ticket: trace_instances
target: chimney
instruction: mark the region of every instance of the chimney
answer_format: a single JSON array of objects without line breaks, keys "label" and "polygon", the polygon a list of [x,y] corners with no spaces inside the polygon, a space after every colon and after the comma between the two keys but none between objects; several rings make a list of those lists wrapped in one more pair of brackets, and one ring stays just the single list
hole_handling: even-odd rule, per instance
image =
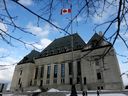
[{"label": "chimney", "polygon": [[99,35],[99,36],[103,36],[103,34],[100,30]]}]

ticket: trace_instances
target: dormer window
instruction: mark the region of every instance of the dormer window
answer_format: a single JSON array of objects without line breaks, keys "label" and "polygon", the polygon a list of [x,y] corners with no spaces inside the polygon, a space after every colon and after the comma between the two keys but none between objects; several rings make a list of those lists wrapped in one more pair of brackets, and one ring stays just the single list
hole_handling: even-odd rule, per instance
[{"label": "dormer window", "polygon": [[97,40],[93,40],[91,44],[93,46],[91,47],[95,47],[99,46],[99,41]]},{"label": "dormer window", "polygon": [[60,53],[60,51],[61,50],[57,49],[57,53]]},{"label": "dormer window", "polygon": [[51,55],[55,53],[54,52],[52,49],[51,54]]},{"label": "dormer window", "polygon": [[24,57],[24,60],[28,60],[28,57]]},{"label": "dormer window", "polygon": [[49,55],[48,54],[47,50],[46,52],[45,50],[45,56]]}]

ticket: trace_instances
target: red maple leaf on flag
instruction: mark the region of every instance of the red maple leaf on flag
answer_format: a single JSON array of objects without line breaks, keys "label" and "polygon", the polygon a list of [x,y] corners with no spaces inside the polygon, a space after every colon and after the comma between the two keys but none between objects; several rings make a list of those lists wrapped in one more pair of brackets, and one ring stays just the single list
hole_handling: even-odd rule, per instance
[{"label": "red maple leaf on flag", "polygon": [[61,9],[61,15],[71,13],[71,9]]}]

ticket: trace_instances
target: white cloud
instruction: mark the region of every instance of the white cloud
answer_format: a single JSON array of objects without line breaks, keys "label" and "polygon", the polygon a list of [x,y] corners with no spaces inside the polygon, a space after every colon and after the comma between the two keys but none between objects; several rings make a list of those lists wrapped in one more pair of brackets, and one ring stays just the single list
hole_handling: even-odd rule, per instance
[{"label": "white cloud", "polygon": [[[27,27],[28,31],[29,31],[38,36],[42,38],[46,37],[44,38],[48,37],[49,33],[56,32],[58,32],[58,30],[54,27],[49,24],[48,23],[43,26],[38,27],[38,26],[35,25],[30,22],[31,23],[28,23]],[[55,22],[52,23],[59,27],[59,24]]]},{"label": "white cloud", "polygon": [[107,12],[103,12],[101,15],[95,14],[93,20],[94,23],[102,23],[106,20],[108,19],[109,14]]},{"label": "white cloud", "polygon": [[[4,82],[9,83],[11,82],[14,70],[15,65],[14,67],[13,63],[14,65],[18,60],[18,59],[10,57],[6,57],[8,58],[3,58],[5,59],[1,60],[1,64],[0,65],[10,65],[12,66],[1,66],[0,69],[0,81],[6,83]],[[12,64],[13,65],[11,65],[11,64]]]},{"label": "white cloud", "polygon": [[84,17],[78,16],[77,19],[78,22],[80,22],[84,20]]},{"label": "white cloud", "polygon": [[[7,26],[1,22],[0,23],[0,29],[6,32],[7,30]],[[2,33],[1,30],[0,33]]]},{"label": "white cloud", "polygon": [[3,48],[0,48],[0,53],[4,53],[7,52],[7,49]]},{"label": "white cloud", "polygon": [[32,0],[19,0],[18,2],[26,6],[28,6],[32,4]]},{"label": "white cloud", "polygon": [[[49,34],[55,32],[59,31],[57,29],[53,27],[49,24],[48,23],[43,26],[44,27],[39,27],[34,25],[30,22],[27,26],[28,30],[29,31],[33,33],[34,34],[39,37],[40,41],[39,43],[33,44],[35,47],[42,50],[43,49],[47,46],[52,42],[50,39],[48,39]],[[60,26],[55,22],[53,23],[58,26]]]},{"label": "white cloud", "polygon": [[[116,13],[115,12],[117,12],[116,8],[113,6],[112,5],[110,6],[106,4],[105,7],[104,4],[102,4],[99,6],[99,9],[96,10],[96,13],[94,14],[94,17],[92,19],[94,23],[100,24],[100,23],[102,23],[107,21],[110,20],[112,17],[116,16]],[[112,3],[113,2],[115,6],[116,5],[116,0],[115,3],[113,2],[113,0],[110,0],[109,2]],[[103,8],[104,5],[104,8]],[[109,7],[108,7],[109,6]],[[104,9],[104,10],[103,10]],[[114,14],[114,15],[113,15]]]},{"label": "white cloud", "polygon": [[38,27],[34,25],[31,23],[30,22],[27,26],[28,30],[29,31],[38,36],[42,38],[45,37],[47,37],[51,30],[51,28],[49,24],[47,24],[42,27]]},{"label": "white cloud", "polygon": [[40,40],[40,43],[36,44],[34,44],[35,47],[39,49],[43,49],[49,45],[52,41],[46,38],[44,38]]}]

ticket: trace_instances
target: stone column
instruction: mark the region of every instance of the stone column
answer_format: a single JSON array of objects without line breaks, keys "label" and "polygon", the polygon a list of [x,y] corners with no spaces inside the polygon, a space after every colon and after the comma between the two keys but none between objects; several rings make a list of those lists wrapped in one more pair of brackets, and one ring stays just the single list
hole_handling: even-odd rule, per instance
[{"label": "stone column", "polygon": [[50,69],[50,85],[54,84],[53,83],[54,75],[54,64],[50,64],[51,68]]},{"label": "stone column", "polygon": [[40,66],[38,66],[38,70],[37,79],[37,86],[41,85],[40,84]]},{"label": "stone column", "polygon": [[69,84],[69,67],[68,63],[65,63],[65,84]]},{"label": "stone column", "polygon": [[44,74],[43,81],[43,85],[46,85],[47,75],[47,65],[44,65]]},{"label": "stone column", "polygon": [[58,70],[57,77],[58,75],[57,80],[57,84],[61,84],[61,64],[58,64]]},{"label": "stone column", "polygon": [[73,71],[74,73],[73,74],[74,76],[73,81],[75,85],[77,82],[77,61],[74,61],[73,64]]}]

